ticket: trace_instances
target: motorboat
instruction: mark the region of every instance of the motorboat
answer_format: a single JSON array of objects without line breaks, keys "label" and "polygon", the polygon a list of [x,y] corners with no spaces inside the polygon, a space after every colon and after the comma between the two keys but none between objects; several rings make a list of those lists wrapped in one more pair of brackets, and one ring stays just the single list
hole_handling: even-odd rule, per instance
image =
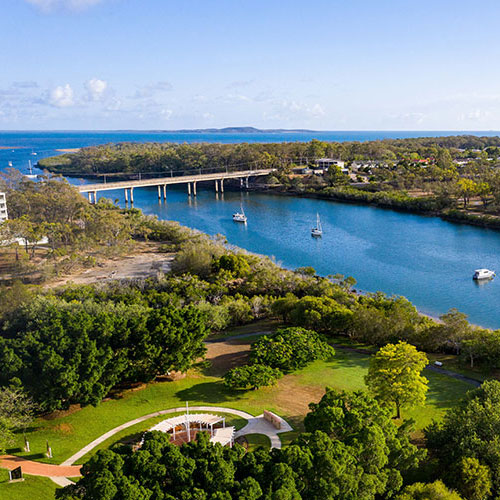
[{"label": "motorboat", "polygon": [[240,209],[242,211],[234,213],[232,217],[234,222],[246,223],[247,222],[247,218],[245,214],[242,205]]},{"label": "motorboat", "polygon": [[312,228],[311,232],[311,236],[314,237],[321,237],[323,233],[323,232],[320,219],[319,214],[317,214],[316,227]]},{"label": "motorboat", "polygon": [[484,269],[479,269],[475,270],[473,277],[474,280],[491,279],[492,279],[496,276],[495,271],[482,268]]}]

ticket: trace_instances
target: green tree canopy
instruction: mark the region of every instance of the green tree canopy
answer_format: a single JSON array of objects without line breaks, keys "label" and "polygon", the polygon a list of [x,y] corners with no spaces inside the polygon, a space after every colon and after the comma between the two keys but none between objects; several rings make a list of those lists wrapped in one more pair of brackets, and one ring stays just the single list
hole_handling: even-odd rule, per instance
[{"label": "green tree canopy", "polygon": [[320,335],[313,331],[295,327],[279,329],[276,334],[271,337],[264,336],[252,344],[251,349],[251,363],[267,365],[285,372],[289,372],[302,368],[311,362],[317,359],[328,359],[334,356],[335,350],[325,342]]},{"label": "green tree canopy", "polygon": [[438,459],[440,466],[440,471],[458,490],[471,495],[471,489],[479,488],[481,492],[487,491],[489,476],[492,482],[491,490],[493,498],[500,494],[500,476],[499,472],[500,456],[500,382],[494,380],[484,381],[480,388],[470,391],[464,399],[455,407],[448,410],[442,422],[435,422],[425,430],[427,445],[432,455]]},{"label": "green tree canopy", "polygon": [[428,387],[426,378],[420,374],[428,363],[428,359],[424,353],[420,352],[413,346],[403,341],[396,344],[388,344],[371,357],[368,373],[365,377],[365,382],[378,401],[387,404],[394,404],[396,408],[397,418],[400,418],[401,408],[421,405],[425,402],[425,398]]}]

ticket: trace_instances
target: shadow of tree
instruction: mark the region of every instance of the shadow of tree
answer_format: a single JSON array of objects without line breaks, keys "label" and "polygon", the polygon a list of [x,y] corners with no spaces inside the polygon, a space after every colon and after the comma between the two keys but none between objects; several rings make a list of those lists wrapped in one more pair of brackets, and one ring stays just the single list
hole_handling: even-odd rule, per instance
[{"label": "shadow of tree", "polygon": [[241,352],[237,352],[222,354],[215,357],[210,360],[210,365],[203,368],[203,374],[207,376],[222,376],[231,369],[237,366],[241,366],[249,362],[249,351],[243,351]]},{"label": "shadow of tree", "polygon": [[225,386],[222,381],[215,381],[213,382],[205,382],[176,392],[176,396],[182,401],[204,402],[207,403],[218,404],[230,401],[234,401],[240,399],[238,392],[230,389]]}]

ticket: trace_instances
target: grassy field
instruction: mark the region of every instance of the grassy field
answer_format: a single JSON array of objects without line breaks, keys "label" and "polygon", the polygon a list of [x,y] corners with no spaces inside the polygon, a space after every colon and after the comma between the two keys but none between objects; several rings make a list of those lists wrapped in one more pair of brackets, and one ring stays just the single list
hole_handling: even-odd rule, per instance
[{"label": "grassy field", "polygon": [[29,476],[24,476],[24,481],[16,483],[8,483],[8,471],[0,469],[0,498],[3,500],[53,500],[55,491],[57,487],[50,479],[41,477]]},{"label": "grassy field", "polygon": [[260,434],[247,434],[245,437],[248,443],[248,451],[253,451],[259,447],[270,448],[271,443],[268,437],[264,435]]}]

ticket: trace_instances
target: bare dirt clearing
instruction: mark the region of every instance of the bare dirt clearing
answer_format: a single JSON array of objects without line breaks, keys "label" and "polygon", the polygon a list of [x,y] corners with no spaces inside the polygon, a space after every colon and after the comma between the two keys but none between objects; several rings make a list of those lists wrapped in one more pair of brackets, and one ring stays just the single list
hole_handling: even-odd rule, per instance
[{"label": "bare dirt clearing", "polygon": [[211,362],[211,366],[207,370],[206,374],[212,376],[222,376],[232,368],[248,363],[249,359],[250,349],[251,343],[255,340],[245,339],[239,340],[230,340],[222,342],[206,343],[207,350],[206,359]]},{"label": "bare dirt clearing", "polygon": [[158,252],[157,245],[150,245],[144,244],[137,248],[134,254],[101,261],[97,266],[90,269],[78,271],[55,281],[51,282],[48,286],[52,287],[64,285],[69,283],[82,284],[86,284],[116,280],[132,280],[143,279],[157,276],[169,272],[174,258],[175,254]]}]

